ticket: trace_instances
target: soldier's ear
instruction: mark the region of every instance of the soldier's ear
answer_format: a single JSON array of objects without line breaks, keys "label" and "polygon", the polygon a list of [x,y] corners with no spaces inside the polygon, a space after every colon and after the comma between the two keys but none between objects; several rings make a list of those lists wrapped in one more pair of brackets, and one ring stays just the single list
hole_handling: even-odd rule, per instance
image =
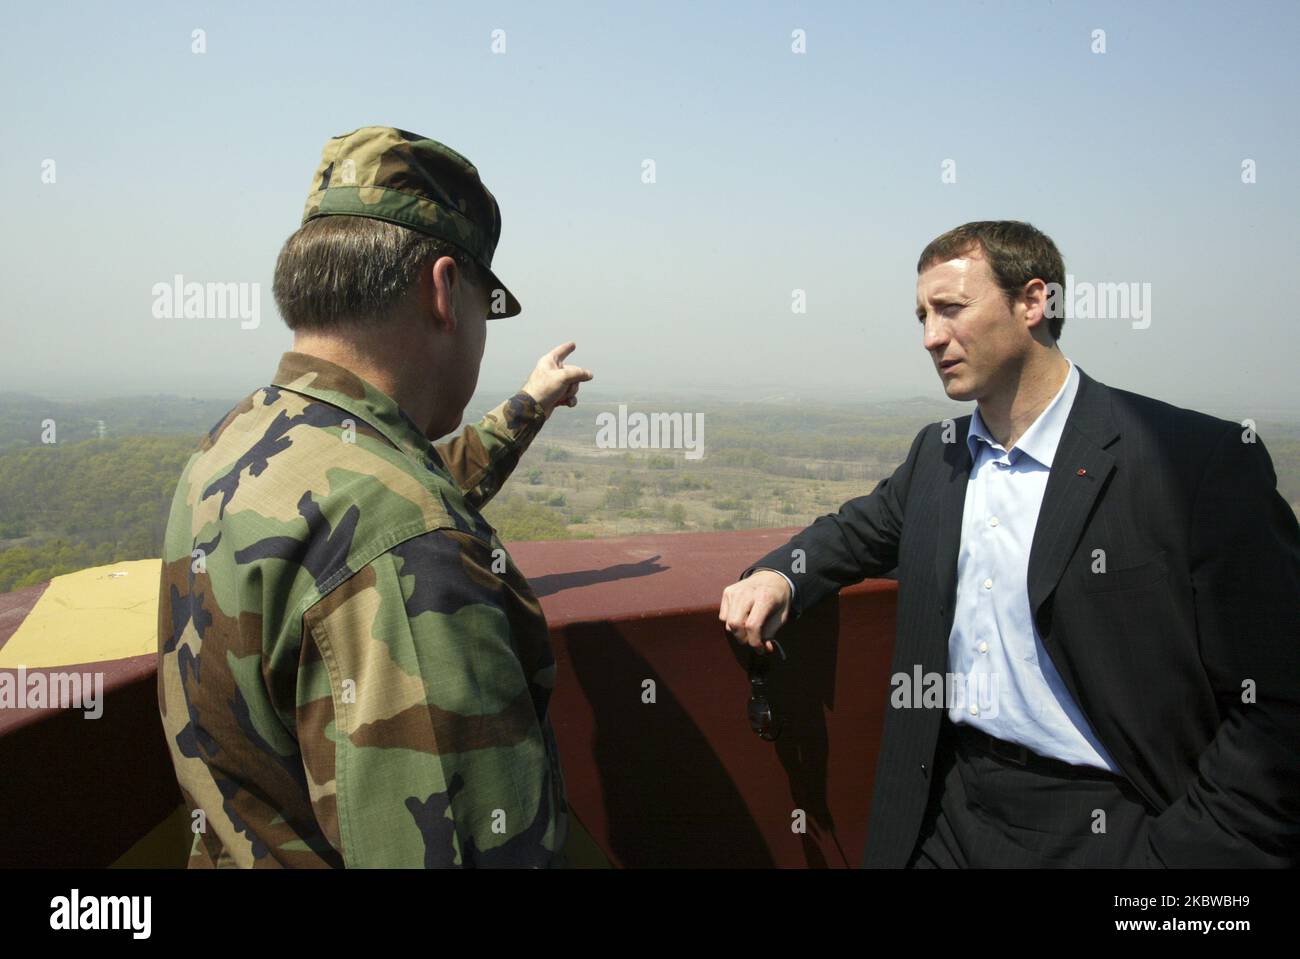
[{"label": "soldier's ear", "polygon": [[464,294],[462,288],[463,274],[453,258],[449,256],[440,256],[424,276],[428,277],[430,294],[427,309],[430,318],[439,331],[451,333],[455,330],[457,322],[457,309]]}]

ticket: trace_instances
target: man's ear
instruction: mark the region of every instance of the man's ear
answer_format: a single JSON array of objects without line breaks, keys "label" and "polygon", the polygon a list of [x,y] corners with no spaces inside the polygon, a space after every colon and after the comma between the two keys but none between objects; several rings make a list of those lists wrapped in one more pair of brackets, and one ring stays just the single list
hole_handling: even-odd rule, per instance
[{"label": "man's ear", "polygon": [[1048,297],[1046,284],[1040,279],[1035,279],[1028,282],[1022,292],[1021,301],[1024,305],[1026,310],[1026,322],[1031,330],[1044,323]]},{"label": "man's ear", "polygon": [[437,329],[443,332],[453,332],[457,326],[458,309],[463,292],[461,288],[463,274],[453,258],[449,256],[440,256],[424,274],[428,281],[429,298],[426,309]]}]

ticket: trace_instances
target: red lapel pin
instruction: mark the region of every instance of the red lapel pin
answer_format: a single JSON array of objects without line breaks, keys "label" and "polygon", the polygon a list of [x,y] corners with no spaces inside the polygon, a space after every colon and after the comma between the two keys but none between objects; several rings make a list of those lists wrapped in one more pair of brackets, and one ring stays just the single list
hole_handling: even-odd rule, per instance
[{"label": "red lapel pin", "polygon": [[1086,469],[1082,467],[1077,469],[1077,476],[1082,476],[1086,475]]}]

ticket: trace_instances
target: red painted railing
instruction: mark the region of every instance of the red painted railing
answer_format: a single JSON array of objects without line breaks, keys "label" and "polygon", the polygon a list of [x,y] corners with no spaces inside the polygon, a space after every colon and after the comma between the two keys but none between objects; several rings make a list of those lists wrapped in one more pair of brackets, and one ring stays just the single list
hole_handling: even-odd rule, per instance
[{"label": "red painted railing", "polygon": [[[608,861],[618,866],[855,866],[860,860],[885,705],[894,628],[896,583],[868,580],[786,626],[779,635],[788,660],[768,660],[768,695],[782,728],[775,742],[755,736],[747,720],[750,654],[727,639],[716,616],[722,590],[753,560],[784,542],[794,530],[757,530],[722,534],[678,534],[509,544],[510,552],[537,592],[549,620],[558,664],[557,689],[551,705],[572,811]],[[158,723],[153,655],[83,666],[106,671],[104,715],[89,721],[78,712],[0,710],[0,866],[103,866],[114,862],[181,803]],[[40,587],[0,596],[0,646],[41,592]],[[182,824],[145,859],[159,865],[182,865],[188,848]]]}]

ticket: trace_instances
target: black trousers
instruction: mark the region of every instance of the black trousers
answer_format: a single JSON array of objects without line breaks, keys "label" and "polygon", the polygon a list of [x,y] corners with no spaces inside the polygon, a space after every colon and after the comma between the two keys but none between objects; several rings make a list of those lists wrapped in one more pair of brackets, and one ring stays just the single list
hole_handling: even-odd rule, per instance
[{"label": "black trousers", "polygon": [[955,727],[944,717],[928,805],[909,868],[1056,867],[1100,867],[1137,866],[1149,816],[1154,815],[1126,779],[1103,770],[1074,766],[1028,753],[1025,765],[989,749],[987,743],[964,727]]}]

